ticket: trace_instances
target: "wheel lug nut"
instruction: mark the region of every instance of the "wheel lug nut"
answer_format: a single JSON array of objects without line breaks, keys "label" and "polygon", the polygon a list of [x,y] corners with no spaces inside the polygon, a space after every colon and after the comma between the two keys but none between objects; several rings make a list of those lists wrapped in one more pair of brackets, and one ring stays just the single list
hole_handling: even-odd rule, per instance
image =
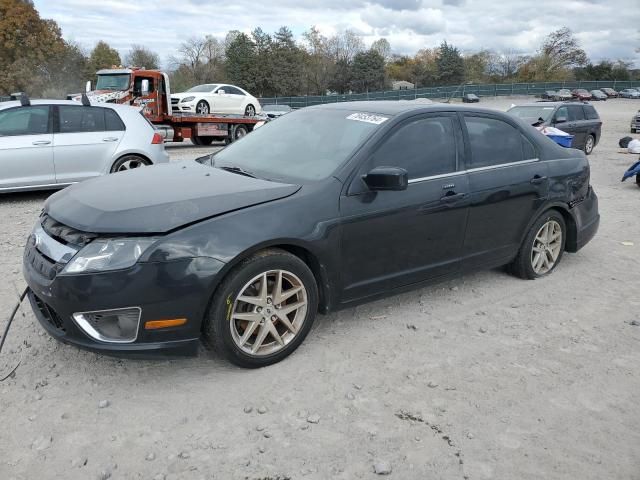
[{"label": "wheel lug nut", "polygon": [[267,298],[267,303],[270,304],[272,303],[272,299],[271,298]]}]

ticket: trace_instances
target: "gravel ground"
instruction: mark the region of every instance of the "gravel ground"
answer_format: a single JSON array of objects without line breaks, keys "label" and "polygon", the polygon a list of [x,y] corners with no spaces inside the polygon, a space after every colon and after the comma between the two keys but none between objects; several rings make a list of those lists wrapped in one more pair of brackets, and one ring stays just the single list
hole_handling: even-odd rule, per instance
[{"label": "gravel ground", "polygon": [[[602,220],[599,235],[579,253],[566,255],[553,276],[536,282],[518,280],[500,270],[488,271],[321,317],[300,349],[282,363],[255,371],[241,370],[203,352],[198,358],[158,361],[116,360],[62,345],[45,335],[27,306],[16,320],[0,362],[0,378],[20,361],[16,374],[0,384],[0,479],[323,479],[373,478],[385,474],[397,479],[640,479],[640,369],[638,301],[640,230],[637,209],[640,191],[633,182],[619,183],[621,175],[636,157],[618,153],[617,140],[628,132],[628,121],[640,103],[632,100],[614,100],[595,104],[604,122],[603,138],[591,158],[592,182],[599,197]],[[24,284],[21,273],[21,249],[47,193],[1,196],[0,311],[2,326]],[[169,146],[172,158],[192,158],[219,147]],[[482,100],[485,105],[503,109],[521,99]]]}]

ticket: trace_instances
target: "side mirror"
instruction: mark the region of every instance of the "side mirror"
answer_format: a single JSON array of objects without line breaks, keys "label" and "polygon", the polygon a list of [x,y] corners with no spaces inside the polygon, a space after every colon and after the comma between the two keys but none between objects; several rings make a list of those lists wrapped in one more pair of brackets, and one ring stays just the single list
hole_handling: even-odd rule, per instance
[{"label": "side mirror", "polygon": [[220,89],[216,91],[218,92],[217,93],[220,95],[224,95],[226,93],[224,89]]},{"label": "side mirror", "polygon": [[397,191],[406,190],[408,186],[408,174],[406,170],[398,167],[383,167],[385,166],[375,168],[365,175],[363,176],[363,180],[370,190],[375,191],[385,191],[383,190]]},{"label": "side mirror", "polygon": [[91,81],[87,81],[85,87],[85,92],[87,93],[91,91]]},{"label": "side mirror", "polygon": [[148,95],[149,93],[149,80],[147,79],[143,79],[141,82],[141,95],[144,96]]},{"label": "side mirror", "polygon": [[563,116],[559,116],[555,118],[555,123],[563,123],[567,121],[567,117]]}]

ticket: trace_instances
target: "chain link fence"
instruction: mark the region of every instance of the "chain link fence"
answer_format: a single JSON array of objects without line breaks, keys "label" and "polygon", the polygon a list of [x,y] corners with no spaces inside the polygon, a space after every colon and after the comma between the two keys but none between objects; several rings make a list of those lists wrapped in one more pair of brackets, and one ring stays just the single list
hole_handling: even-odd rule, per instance
[{"label": "chain link fence", "polygon": [[463,94],[472,93],[482,97],[497,96],[526,95],[539,95],[548,90],[557,90],[565,88],[571,90],[578,88],[590,90],[608,87],[618,91],[627,88],[640,87],[640,81],[578,81],[500,84],[467,84],[455,86],[431,87],[419,88],[408,90],[397,90],[338,95],[312,96],[268,97],[258,99],[262,105],[279,104],[286,104],[293,108],[299,108],[321,104],[354,101],[377,100],[412,100],[418,98],[436,99],[451,98],[461,98]]}]

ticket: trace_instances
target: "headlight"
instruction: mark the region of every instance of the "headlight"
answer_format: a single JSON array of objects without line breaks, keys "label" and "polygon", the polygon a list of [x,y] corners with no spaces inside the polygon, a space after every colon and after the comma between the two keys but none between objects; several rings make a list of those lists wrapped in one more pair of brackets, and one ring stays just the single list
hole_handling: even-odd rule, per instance
[{"label": "headlight", "polygon": [[121,269],[133,266],[148,247],[152,245],[158,238],[146,237],[144,238],[123,238],[100,240],[96,240],[88,244],[77,253],[65,267],[62,273],[74,273],[97,272]]},{"label": "headlight", "polygon": [[181,100],[180,103],[185,103],[193,101],[195,98],[195,96],[188,96],[190,97],[186,97]]}]

